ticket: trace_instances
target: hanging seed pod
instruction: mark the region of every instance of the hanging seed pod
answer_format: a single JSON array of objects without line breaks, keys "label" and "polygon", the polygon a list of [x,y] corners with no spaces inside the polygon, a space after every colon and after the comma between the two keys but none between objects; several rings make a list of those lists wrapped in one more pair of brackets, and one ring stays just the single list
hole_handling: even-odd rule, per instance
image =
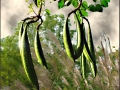
[{"label": "hanging seed pod", "polygon": [[37,77],[33,64],[30,50],[30,47],[27,34],[27,29],[28,25],[26,25],[24,30],[22,34],[22,36],[20,42],[21,46],[20,44],[20,50],[22,61],[23,66],[26,74],[30,82],[39,90],[39,86]]},{"label": "hanging seed pod", "polygon": [[85,38],[85,43],[84,47],[83,52],[86,58],[88,63],[89,63],[91,71],[94,77],[96,76],[96,72],[95,67],[94,65],[92,56],[89,49],[88,44]]},{"label": "hanging seed pod", "polygon": [[84,29],[85,31],[84,25],[82,20],[82,22],[81,24],[76,14],[75,15],[75,19],[77,26],[77,47],[75,51],[75,59],[78,59],[81,55],[83,51],[84,45]]},{"label": "hanging seed pod", "polygon": [[47,65],[43,52],[40,41],[39,36],[38,30],[37,30],[35,35],[34,46],[35,51],[36,55],[37,58],[39,63],[44,66],[48,69]]},{"label": "hanging seed pod", "polygon": [[87,61],[83,53],[82,54],[80,57],[80,68],[81,74],[84,79],[86,78],[86,74],[87,70],[86,72],[87,65]]},{"label": "hanging seed pod", "polygon": [[95,53],[93,40],[92,35],[91,29],[89,21],[87,21],[88,23],[88,30],[87,41],[89,49],[93,59],[92,60],[94,64],[95,72],[95,77],[97,72],[96,60]]},{"label": "hanging seed pod", "polygon": [[75,62],[74,52],[73,47],[71,42],[69,30],[68,21],[68,16],[67,18],[64,25],[63,32],[63,40],[65,49],[67,54],[69,58]]}]

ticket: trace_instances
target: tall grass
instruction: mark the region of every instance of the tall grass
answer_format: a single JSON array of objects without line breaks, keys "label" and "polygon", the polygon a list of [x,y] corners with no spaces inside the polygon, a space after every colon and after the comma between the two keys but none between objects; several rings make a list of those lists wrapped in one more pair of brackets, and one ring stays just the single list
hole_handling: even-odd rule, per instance
[{"label": "tall grass", "polygon": [[[109,38],[105,35],[102,37],[101,44],[96,52],[97,68],[97,76],[94,78],[93,78],[90,73],[89,75],[84,81],[80,73],[79,66],[79,64],[74,64],[74,62],[69,59],[66,54],[64,50],[62,49],[60,44],[58,40],[55,36],[51,31],[47,31],[46,36],[46,40],[42,41],[42,45],[45,57],[47,61],[49,70],[47,70],[41,66],[40,66],[36,60],[34,62],[35,69],[38,77],[39,84],[41,89],[39,90],[119,90],[119,68],[119,51],[117,50],[114,52],[112,51]],[[16,84],[15,86],[11,86],[12,89],[10,90],[35,90],[34,87],[31,89],[27,87],[17,80],[16,79]],[[35,59],[36,59],[36,57],[34,53],[34,49],[32,48],[31,47],[32,54],[33,52],[32,57]],[[47,45],[46,43],[47,41]]]}]

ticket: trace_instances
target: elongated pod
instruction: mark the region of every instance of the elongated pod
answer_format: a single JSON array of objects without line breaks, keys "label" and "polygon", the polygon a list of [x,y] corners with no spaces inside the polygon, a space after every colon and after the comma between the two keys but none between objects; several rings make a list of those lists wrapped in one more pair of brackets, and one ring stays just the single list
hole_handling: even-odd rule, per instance
[{"label": "elongated pod", "polygon": [[86,73],[87,71],[86,72],[87,68],[86,70],[87,66],[86,67],[87,63],[86,58],[83,53],[82,54],[80,57],[80,68],[81,74],[84,79],[86,78]]},{"label": "elongated pod", "polygon": [[34,46],[35,51],[36,55],[37,58],[39,63],[44,66],[48,69],[47,65],[43,52],[40,41],[39,36],[38,30],[37,30],[35,35]]},{"label": "elongated pod", "polygon": [[83,52],[85,56],[89,63],[90,67],[91,70],[94,77],[96,76],[96,69],[94,68],[96,68],[94,64],[92,54],[90,52],[87,41],[86,40],[85,38],[85,42],[84,45],[85,43],[84,47]]},{"label": "elongated pod", "polygon": [[24,23],[23,21],[19,31],[19,49],[21,46],[21,39],[24,29]]},{"label": "elongated pod", "polygon": [[83,51],[84,45],[84,28],[85,30],[84,25],[82,20],[82,22],[81,24],[76,14],[75,15],[75,19],[77,26],[77,47],[75,51],[75,59],[78,59],[81,55]]},{"label": "elongated pod", "polygon": [[95,54],[94,45],[92,35],[91,29],[89,21],[87,21],[88,25],[88,30],[87,41],[89,49],[93,59],[92,60],[94,64],[96,74],[97,72],[96,59]]},{"label": "elongated pod", "polygon": [[73,47],[71,42],[69,30],[68,21],[68,16],[67,18],[64,25],[63,30],[63,40],[65,49],[67,54],[69,58],[75,62],[74,53]]},{"label": "elongated pod", "polygon": [[21,41],[20,39],[21,44],[20,49],[21,54],[22,62],[25,72],[27,76],[30,81],[30,83],[31,81],[33,85],[35,85],[38,90],[39,90],[39,86],[37,77],[33,64],[30,50],[30,47],[27,34],[27,25],[26,25],[24,30],[22,34]]}]

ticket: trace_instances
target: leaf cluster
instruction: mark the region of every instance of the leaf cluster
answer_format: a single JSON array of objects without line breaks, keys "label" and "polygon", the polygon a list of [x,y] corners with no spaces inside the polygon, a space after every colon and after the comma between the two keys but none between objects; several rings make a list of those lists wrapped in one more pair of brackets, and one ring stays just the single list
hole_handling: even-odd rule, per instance
[{"label": "leaf cluster", "polygon": [[[82,6],[80,8],[81,13],[82,11],[82,16],[88,16],[88,11],[95,12],[102,12],[104,7],[108,7],[108,2],[109,4],[110,0],[103,0],[97,1],[99,0],[93,0],[93,4],[90,4],[85,0],[82,1]],[[79,0],[59,0],[58,3],[58,8],[60,9],[65,7],[68,6],[72,5],[73,7],[77,8],[78,4],[79,4]]]}]

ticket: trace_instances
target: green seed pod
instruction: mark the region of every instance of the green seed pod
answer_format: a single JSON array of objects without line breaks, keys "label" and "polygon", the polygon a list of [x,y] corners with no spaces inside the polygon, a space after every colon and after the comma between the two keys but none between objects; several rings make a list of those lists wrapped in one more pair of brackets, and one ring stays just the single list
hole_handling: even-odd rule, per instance
[{"label": "green seed pod", "polygon": [[77,47],[75,51],[75,59],[78,59],[81,55],[83,51],[84,45],[84,30],[85,30],[83,22],[81,24],[80,22],[76,14],[75,13],[75,18],[77,26]]},{"label": "green seed pod", "polygon": [[87,73],[86,69],[87,65],[86,67],[87,63],[86,59],[83,53],[82,54],[80,57],[80,68],[81,74],[84,79],[86,78],[86,71]]},{"label": "green seed pod", "polygon": [[22,22],[22,25],[19,31],[19,49],[21,46],[20,47],[21,42],[21,38],[24,30],[24,22]]},{"label": "green seed pod", "polygon": [[89,49],[93,59],[92,60],[94,64],[96,74],[95,72],[96,75],[97,72],[96,59],[95,54],[94,45],[92,35],[90,24],[88,21],[88,30],[87,41]]},{"label": "green seed pod", "polygon": [[71,42],[69,30],[68,21],[68,16],[67,18],[64,25],[63,32],[63,40],[65,49],[67,54],[69,58],[75,62],[74,53],[73,47]]},{"label": "green seed pod", "polygon": [[36,32],[34,43],[34,47],[36,55],[37,58],[39,63],[44,66],[48,69],[47,65],[43,52],[40,41],[39,36],[38,29]]},{"label": "green seed pod", "polygon": [[83,51],[84,54],[89,63],[90,67],[91,70],[94,77],[96,76],[96,72],[95,67],[94,65],[92,56],[89,49],[88,44],[85,38],[85,43]]},{"label": "green seed pod", "polygon": [[21,45],[20,49],[22,61],[23,66],[26,74],[31,83],[35,86],[37,86],[35,87],[39,90],[39,86],[37,77],[33,64],[31,55],[29,43],[27,33],[27,26],[29,25],[26,25],[24,30],[22,34],[21,40],[20,41]]}]

